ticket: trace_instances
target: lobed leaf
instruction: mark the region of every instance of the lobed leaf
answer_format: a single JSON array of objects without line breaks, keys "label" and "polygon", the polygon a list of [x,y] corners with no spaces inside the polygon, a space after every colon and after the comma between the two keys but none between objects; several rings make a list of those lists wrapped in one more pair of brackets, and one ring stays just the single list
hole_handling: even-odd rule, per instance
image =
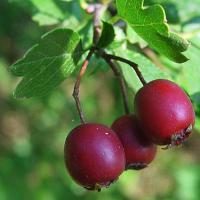
[{"label": "lobed leaf", "polygon": [[33,47],[26,53],[24,57],[11,66],[11,71],[14,75],[19,76],[23,76],[22,81],[18,85],[13,95],[17,98],[25,98],[41,96],[45,95],[69,76],[74,70],[83,52],[81,44],[79,35],[75,32],[69,29],[61,29],[56,29],[48,33],[43,36],[38,44]]},{"label": "lobed leaf", "polygon": [[169,31],[169,27],[168,27],[164,10],[160,5],[155,5],[145,8],[143,7],[144,0],[117,0],[117,7],[119,16],[123,19],[128,22],[130,26],[134,29],[136,33],[146,41],[147,41],[149,45],[159,53],[164,55],[170,59],[178,63],[182,63],[188,61],[187,57],[182,54],[188,47],[189,43],[185,40],[176,34]]}]

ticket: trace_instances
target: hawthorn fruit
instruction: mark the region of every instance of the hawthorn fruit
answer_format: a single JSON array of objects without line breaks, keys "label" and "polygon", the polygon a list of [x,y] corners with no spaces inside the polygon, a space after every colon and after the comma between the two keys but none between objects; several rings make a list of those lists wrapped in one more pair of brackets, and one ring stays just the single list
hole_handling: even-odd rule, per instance
[{"label": "hawthorn fruit", "polygon": [[64,155],[66,167],[68,171],[71,176],[77,183],[90,190],[99,190],[103,187],[107,187],[118,178],[120,174],[124,171],[125,167],[125,156],[123,147],[118,137],[115,132],[111,129],[103,125],[99,124],[87,123],[89,124],[83,124],[78,126],[71,131],[65,141]]},{"label": "hawthorn fruit", "polygon": [[126,169],[142,169],[149,165],[148,164],[152,162],[156,154],[157,147],[148,140],[144,135],[138,125],[136,117],[133,115],[124,115],[117,119],[112,125],[112,129],[116,132],[120,139],[124,148],[126,160]]},{"label": "hawthorn fruit", "polygon": [[192,104],[189,98],[185,92],[176,84],[168,80],[159,79],[150,82],[143,87],[138,91],[136,95],[134,104],[135,112],[137,118],[140,126],[144,131],[146,135],[150,140],[156,144],[161,145],[175,146],[180,144],[188,138],[191,133],[193,127],[195,122],[195,115]]}]

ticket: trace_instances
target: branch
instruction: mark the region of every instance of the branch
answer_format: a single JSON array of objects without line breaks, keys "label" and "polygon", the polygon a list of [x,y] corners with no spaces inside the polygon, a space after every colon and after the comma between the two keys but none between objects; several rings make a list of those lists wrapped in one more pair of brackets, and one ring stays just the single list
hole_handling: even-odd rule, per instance
[{"label": "branch", "polygon": [[[91,58],[94,53],[95,49],[96,48],[92,47],[84,62],[83,63],[83,64],[80,71],[75,84],[74,87],[73,94],[72,94],[75,100],[77,109],[80,117],[81,122],[84,123],[85,123],[85,120],[84,115],[82,111],[81,106],[79,95],[79,91],[81,79],[83,75],[84,75],[88,65]],[[98,43],[100,35],[100,22],[101,24],[100,17],[103,10],[104,6],[100,4],[95,4],[94,11],[94,17],[93,22],[94,26],[93,31],[93,46],[96,46],[97,42]]]},{"label": "branch", "polygon": [[94,23],[93,28],[93,45],[95,46],[98,42],[100,37],[101,27],[101,20],[100,16],[101,16],[103,11],[105,8],[105,6],[99,3],[98,3],[94,5],[94,12],[93,25]]},{"label": "branch", "polygon": [[105,59],[111,60],[115,60],[125,63],[129,65],[133,68],[137,75],[143,85],[147,84],[146,83],[146,82],[139,69],[137,64],[131,61],[121,57],[109,54],[107,54],[107,53],[103,51],[104,52],[100,52],[100,55]]},{"label": "branch", "polygon": [[74,86],[73,94],[72,94],[75,100],[77,109],[80,117],[80,119],[82,123],[85,123],[85,120],[84,115],[82,111],[81,106],[79,95],[79,91],[81,79],[84,74],[86,70],[90,60],[94,52],[94,48],[92,48],[88,54],[84,62],[83,63],[83,64],[77,78],[76,82]]}]

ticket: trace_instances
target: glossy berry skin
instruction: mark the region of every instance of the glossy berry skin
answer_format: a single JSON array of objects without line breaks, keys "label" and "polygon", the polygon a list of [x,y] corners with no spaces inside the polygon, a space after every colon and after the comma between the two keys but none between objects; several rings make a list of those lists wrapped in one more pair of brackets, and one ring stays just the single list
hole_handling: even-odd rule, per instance
[{"label": "glossy berry skin", "polygon": [[167,147],[174,146],[181,144],[190,134],[192,130],[193,126],[195,122],[195,115],[192,104],[189,98],[183,90],[176,84],[168,80],[159,79],[151,82],[146,85],[140,89],[136,95],[134,104],[136,116],[138,120],[140,125],[143,129],[148,137],[156,144],[161,145],[167,145]]},{"label": "glossy berry skin", "polygon": [[141,130],[138,126],[137,121],[134,115],[124,115],[116,120],[112,125],[112,129],[116,132],[119,137],[121,141],[125,151],[126,163],[126,169],[142,169],[146,167],[149,163],[151,163],[154,158],[156,154],[157,147],[153,144],[145,137],[144,136]]},{"label": "glossy berry skin", "polygon": [[124,171],[125,167],[125,156],[123,147],[119,139],[114,131],[104,125],[88,123],[80,125],[71,131],[66,139],[64,151],[65,159],[65,163],[68,171],[71,176],[77,183],[90,190],[99,190],[103,187],[107,187],[114,181],[118,178],[120,174]]}]

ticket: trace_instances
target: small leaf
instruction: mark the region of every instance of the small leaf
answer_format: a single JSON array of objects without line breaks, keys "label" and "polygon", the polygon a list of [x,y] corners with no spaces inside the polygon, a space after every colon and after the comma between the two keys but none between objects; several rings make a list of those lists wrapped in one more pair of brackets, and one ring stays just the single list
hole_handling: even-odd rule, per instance
[{"label": "small leaf", "polygon": [[115,38],[115,34],[114,29],[112,25],[106,22],[103,22],[103,28],[101,36],[97,45],[98,47],[102,48],[106,47],[113,42],[114,38]]},{"label": "small leaf", "polygon": [[145,8],[143,6],[144,0],[117,0],[117,5],[118,13],[124,20],[128,22],[130,26],[134,29],[136,33],[146,41],[147,41],[150,46],[161,54],[178,63],[182,63],[188,60],[181,52],[184,52],[187,48],[189,44],[188,42],[176,34],[170,32],[167,24],[164,9],[160,5],[156,5]]},{"label": "small leaf", "polygon": [[41,96],[48,94],[52,89],[58,85],[71,74],[74,70],[83,52],[79,36],[77,33],[69,29],[63,29],[59,28],[61,29],[56,29],[44,35],[41,39],[39,43],[33,47],[26,53],[24,57],[11,66],[11,71],[14,75],[19,76],[24,76],[23,80],[19,84],[16,89],[13,95],[17,98],[25,98]]}]

